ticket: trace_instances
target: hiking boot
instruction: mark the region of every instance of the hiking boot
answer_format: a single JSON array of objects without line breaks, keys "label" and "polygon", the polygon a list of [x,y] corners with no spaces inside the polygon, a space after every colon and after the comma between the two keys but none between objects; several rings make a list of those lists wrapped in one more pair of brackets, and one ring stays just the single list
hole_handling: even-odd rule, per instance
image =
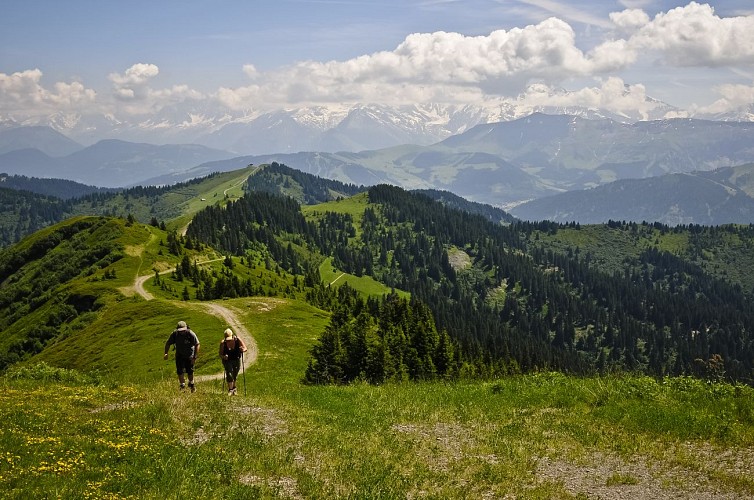
[{"label": "hiking boot", "polygon": [[193,383],[189,383],[189,387],[192,394],[193,393],[196,391],[195,385]]}]

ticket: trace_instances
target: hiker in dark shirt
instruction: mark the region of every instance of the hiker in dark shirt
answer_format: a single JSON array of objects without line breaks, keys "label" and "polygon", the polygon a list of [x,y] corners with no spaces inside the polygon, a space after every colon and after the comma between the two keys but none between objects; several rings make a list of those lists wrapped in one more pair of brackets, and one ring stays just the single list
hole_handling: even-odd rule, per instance
[{"label": "hiker in dark shirt", "polygon": [[236,395],[236,381],[238,373],[241,367],[242,359],[242,353],[248,351],[242,340],[236,336],[229,327],[224,333],[224,340],[220,342],[219,352],[225,371],[225,377],[228,384],[228,395]]},{"label": "hiker in dark shirt", "polygon": [[168,353],[170,345],[175,345],[175,358],[176,368],[181,390],[185,389],[185,384],[184,373],[188,374],[188,385],[192,393],[195,392],[194,377],[194,364],[200,349],[200,343],[197,336],[187,325],[185,321],[179,321],[176,330],[173,331],[165,344],[164,351],[164,359],[168,360]]}]

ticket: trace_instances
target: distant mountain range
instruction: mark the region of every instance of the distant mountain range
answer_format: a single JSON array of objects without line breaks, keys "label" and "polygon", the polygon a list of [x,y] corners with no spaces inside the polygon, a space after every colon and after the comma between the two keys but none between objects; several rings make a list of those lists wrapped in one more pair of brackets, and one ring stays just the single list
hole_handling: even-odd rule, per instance
[{"label": "distant mountain range", "polygon": [[513,208],[509,212],[518,218],[536,221],[545,220],[591,224],[604,223],[610,220],[616,221],[657,222],[672,226],[683,224],[717,225],[731,223],[749,224],[754,222],[754,163],[743,166],[722,168],[714,171],[671,174],[644,179],[621,180],[591,189],[572,191],[531,201]]},{"label": "distant mountain range", "polygon": [[94,193],[104,193],[115,191],[115,189],[103,188],[81,184],[74,181],[62,179],[29,177],[20,175],[8,175],[0,172],[0,189],[4,188],[19,191],[26,191],[46,196],[52,196],[63,200],[82,197]]},{"label": "distant mountain range", "polygon": [[[485,101],[477,104],[459,105],[432,103],[408,105],[392,105],[365,103],[323,105],[261,112],[246,111],[242,112],[218,111],[205,104],[179,103],[165,107],[153,114],[137,117],[119,118],[109,115],[58,114],[40,120],[34,125],[46,125],[87,146],[104,139],[110,139],[157,144],[199,144],[215,149],[230,151],[237,155],[283,153],[306,151],[334,152],[343,151],[357,152],[406,144],[431,145],[480,124],[515,120],[537,112],[549,114],[565,114],[593,119],[608,118],[619,122],[632,123],[639,120],[654,120],[687,115],[684,111],[647,96],[641,106],[642,112],[618,112],[605,108],[568,105],[543,105],[536,102],[575,102],[580,99],[572,92],[534,83],[519,97]],[[29,124],[14,122],[8,117],[0,116],[0,130]]]},{"label": "distant mountain range", "polygon": [[571,116],[535,114],[518,120],[481,125],[430,146],[407,145],[356,153],[334,153],[312,152],[247,156],[209,163],[186,172],[152,179],[154,183],[170,183],[219,171],[233,170],[249,164],[261,164],[276,161],[311,174],[355,184],[391,183],[410,189],[435,189],[449,191],[470,200],[506,208],[549,195],[594,187],[618,180],[646,178],[668,174],[711,170],[754,162],[754,122],[716,122],[700,120],[680,119],[625,124],[606,119],[589,120]]},{"label": "distant mountain range", "polygon": [[[0,173],[63,179],[104,187],[175,183],[217,172],[234,170],[253,164],[277,162],[314,175],[356,185],[395,184],[405,188],[446,191],[472,201],[510,210],[513,214],[526,219],[576,220],[580,222],[615,220],[658,220],[669,224],[750,221],[749,195],[738,197],[729,194],[739,188],[703,174],[712,170],[754,163],[754,123],[679,119],[626,123],[606,118],[536,113],[516,120],[477,125],[429,145],[407,144],[355,152],[335,152],[318,151],[239,156],[226,151],[193,144],[160,146],[109,139],[84,148],[51,129],[28,127],[0,132],[0,143],[7,152],[0,154]],[[377,120],[376,108],[345,109],[346,117],[338,120],[322,111],[295,120],[269,116],[269,127],[288,127],[272,147],[285,149],[285,144],[300,139],[302,122],[317,123],[323,131],[320,140],[346,141],[346,130],[368,130]],[[453,121],[450,116],[432,121],[429,117],[449,110],[414,107],[415,133],[426,140],[441,127],[464,129],[473,110],[456,108],[456,119],[465,111],[467,120]],[[373,134],[374,143],[395,141],[400,135],[396,120],[393,128],[383,127],[381,134]],[[620,194],[631,191],[634,186],[640,186],[630,201],[620,202]],[[630,183],[625,180],[657,178],[652,184]],[[680,193],[676,203],[668,205],[672,192]],[[243,142],[246,134],[239,128],[236,140]],[[703,199],[706,205],[685,206]],[[14,144],[29,147],[12,151]],[[685,193],[696,193],[691,199],[682,197]],[[660,176],[694,172],[686,176]],[[247,125],[261,127],[259,120]]]},{"label": "distant mountain range", "polygon": [[[52,156],[47,152],[56,148],[57,137],[52,134],[39,134],[35,127],[31,135],[42,138],[36,148],[14,150],[0,155],[0,173],[13,174],[46,178],[59,178],[102,187],[119,187],[139,184],[148,178],[173,172],[181,172],[206,162],[233,157],[230,153],[196,145],[166,145],[162,146],[140,143],[132,143],[116,140],[104,140],[85,148],[79,147],[76,151],[64,156]],[[63,152],[58,146],[57,151]]]},{"label": "distant mountain range", "polygon": [[36,149],[52,157],[62,157],[83,149],[83,146],[50,127],[44,126],[31,126],[29,127],[21,127],[4,130],[0,130],[0,154],[4,154],[9,152],[26,149]]}]

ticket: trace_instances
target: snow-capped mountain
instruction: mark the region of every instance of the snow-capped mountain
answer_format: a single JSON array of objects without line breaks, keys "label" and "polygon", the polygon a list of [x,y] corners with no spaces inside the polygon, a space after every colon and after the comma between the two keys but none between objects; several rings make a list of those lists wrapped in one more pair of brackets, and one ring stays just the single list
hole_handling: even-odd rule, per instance
[{"label": "snow-capped mountain", "polygon": [[686,112],[647,97],[625,106],[620,100],[634,98],[629,89],[621,96],[619,89],[613,99],[596,98],[597,94],[576,93],[535,84],[515,99],[506,98],[465,105],[432,103],[405,105],[365,104],[339,104],[312,106],[263,112],[218,110],[209,100],[190,100],[167,106],[148,114],[130,116],[62,114],[53,115],[32,123],[16,123],[0,117],[0,127],[46,125],[84,145],[90,145],[104,139],[114,139],[155,144],[198,144],[239,154],[261,154],[315,151],[327,152],[372,150],[404,144],[429,145],[465,131],[477,125],[515,120],[535,113],[562,114],[593,119],[607,118],[623,123],[683,116],[689,116]]}]

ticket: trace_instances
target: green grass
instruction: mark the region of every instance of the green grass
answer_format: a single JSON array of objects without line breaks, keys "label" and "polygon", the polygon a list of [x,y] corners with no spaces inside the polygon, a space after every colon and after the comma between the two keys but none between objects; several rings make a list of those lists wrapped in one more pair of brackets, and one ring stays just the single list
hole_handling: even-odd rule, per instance
[{"label": "green grass", "polygon": [[[72,333],[35,357],[34,362],[44,361],[56,366],[76,369],[86,372],[95,371],[115,380],[150,383],[158,380],[173,379],[175,370],[173,362],[161,362],[165,342],[179,320],[185,320],[198,335],[200,340],[210,352],[207,356],[200,357],[197,362],[197,371],[202,374],[204,365],[210,362],[215,350],[215,342],[203,343],[217,338],[226,326],[216,317],[188,309],[179,302],[151,301],[147,302],[137,296],[109,306],[105,314],[99,315],[84,329]],[[222,370],[216,365],[213,372]]]},{"label": "green grass", "polygon": [[[247,372],[249,396],[227,399],[212,382],[200,386],[195,395],[177,393],[174,384],[162,383],[150,387],[5,380],[1,397],[4,429],[0,434],[0,487],[8,498],[42,497],[54,493],[61,498],[106,497],[160,498],[178,496],[217,498],[264,497],[389,498],[421,496],[452,498],[512,495],[527,498],[566,497],[580,493],[565,489],[563,479],[545,468],[547,463],[572,464],[569,473],[586,474],[597,455],[621,464],[643,463],[645,469],[663,480],[671,493],[682,491],[672,484],[691,475],[712,490],[745,496],[754,494],[748,470],[728,470],[715,456],[751,461],[752,425],[728,421],[741,429],[736,438],[719,441],[712,435],[693,437],[656,428],[625,429],[620,421],[591,412],[588,399],[563,395],[575,386],[593,387],[595,381],[535,376],[518,377],[493,384],[410,384],[395,386],[306,387],[299,385],[286,368],[281,373],[270,369],[279,358],[272,355]],[[602,484],[614,489],[643,484],[640,476],[616,470],[602,479]],[[625,405],[642,403],[615,392]],[[600,381],[613,391],[611,380]]]},{"label": "green grass", "polygon": [[[148,362],[128,364],[133,376],[126,379],[100,373],[94,378],[35,365],[17,377],[11,372],[0,380],[0,489],[3,497],[128,498],[202,497],[207,498],[400,498],[423,496],[434,498],[477,498],[481,497],[562,498],[589,496],[588,486],[573,486],[562,473],[587,478],[594,468],[606,469],[593,488],[606,488],[618,495],[622,488],[644,488],[647,495],[661,487],[670,495],[689,496],[683,485],[690,478],[698,490],[744,497],[754,495],[750,467],[754,462],[754,391],[750,387],[713,384],[685,377],[658,381],[645,377],[578,378],[549,373],[513,377],[490,382],[427,383],[377,386],[313,387],[300,384],[310,348],[329,318],[326,313],[297,301],[260,297],[223,301],[223,305],[238,311],[259,346],[259,361],[244,372],[239,384],[249,395],[229,398],[221,392],[221,381],[200,382],[196,395],[178,392],[170,366],[159,358],[165,325],[155,322],[152,340],[141,339]],[[214,350],[220,331],[213,324],[197,326],[204,348],[202,373],[220,370]],[[123,317],[142,308],[144,315],[170,315],[156,302],[133,302]]]},{"label": "green grass", "polygon": [[305,205],[301,207],[302,213],[308,218],[315,218],[319,215],[329,212],[348,214],[352,216],[354,226],[356,230],[356,238],[360,237],[361,231],[361,223],[364,212],[369,205],[368,194],[365,192],[360,194],[344,199],[313,205]]},{"label": "green grass", "polygon": [[180,210],[180,216],[171,219],[167,224],[168,228],[179,231],[186,226],[197,212],[209,206],[216,205],[224,205],[228,202],[239,198],[244,194],[243,185],[250,175],[256,172],[258,167],[250,166],[243,169],[222,173],[199,184],[186,187],[182,193],[171,193],[172,198],[167,199],[167,203],[174,203]]},{"label": "green grass", "polygon": [[[360,277],[347,273],[342,272],[333,266],[331,257],[323,261],[319,268],[320,275],[323,283],[328,284],[336,288],[346,283],[351,287],[360,293],[366,296],[380,296],[390,293],[391,289],[383,284],[377,281],[370,276],[365,275]],[[397,290],[398,294],[405,297],[410,295],[406,292]]]}]

